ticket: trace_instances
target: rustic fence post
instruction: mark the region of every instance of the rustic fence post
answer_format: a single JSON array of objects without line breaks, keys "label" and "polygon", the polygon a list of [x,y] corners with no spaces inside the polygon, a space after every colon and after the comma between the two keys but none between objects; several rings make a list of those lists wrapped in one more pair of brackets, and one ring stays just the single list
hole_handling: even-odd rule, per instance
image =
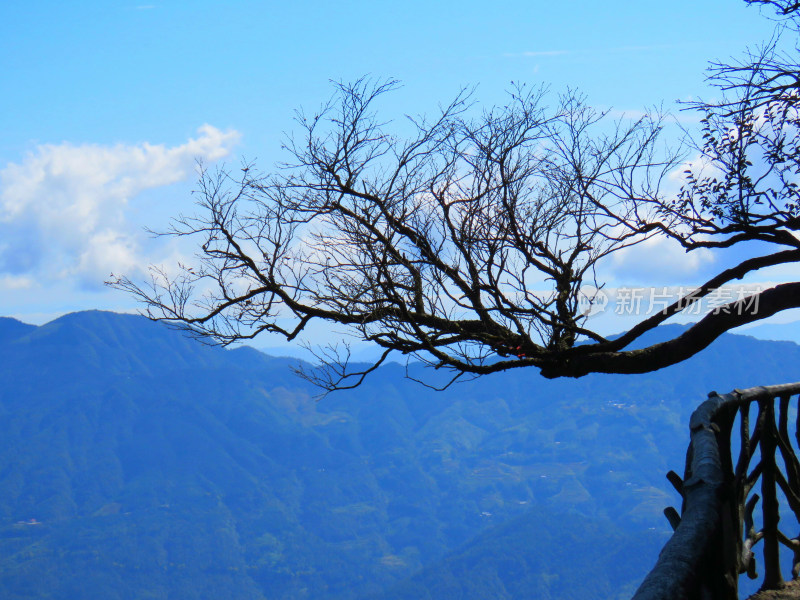
[{"label": "rustic fence post", "polygon": [[[671,471],[667,477],[682,497],[681,515],[671,508],[664,511],[675,531],[663,549],[656,564],[636,592],[633,600],[670,600],[712,598],[716,600],[734,600],[738,598],[738,579],[740,572],[756,579],[756,563],[752,548],[760,541],[764,542],[764,578],[761,589],[779,589],[786,586],[780,568],[780,546],[785,545],[793,551],[793,576],[800,579],[800,536],[790,539],[779,530],[780,514],[779,487],[800,524],[800,463],[789,441],[788,410],[791,397],[800,394],[800,383],[752,388],[721,395],[714,393],[692,414],[684,480]],[[760,497],[751,492],[760,477],[761,481],[763,528],[756,532],[752,516]],[[740,418],[739,431],[741,439],[740,452],[734,468],[731,450],[733,427],[738,412]],[[758,407],[758,417],[751,436],[749,410],[754,402]],[[800,447],[800,409],[798,411],[795,435]],[[775,459],[777,450],[782,454],[785,476]],[[751,470],[750,464],[758,449],[761,459]],[[776,416],[775,400],[780,399],[779,411]]]}]

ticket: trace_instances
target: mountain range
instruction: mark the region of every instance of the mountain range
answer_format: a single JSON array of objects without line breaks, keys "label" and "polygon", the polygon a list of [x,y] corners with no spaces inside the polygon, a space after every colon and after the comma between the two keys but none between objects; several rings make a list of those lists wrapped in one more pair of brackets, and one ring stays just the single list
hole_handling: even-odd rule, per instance
[{"label": "mountain range", "polygon": [[[391,363],[375,372],[359,388],[315,400],[318,390],[291,372],[292,359],[271,357],[247,347],[228,350],[202,344],[177,331],[137,316],[93,311],[70,314],[38,327],[0,317],[0,597],[10,599],[257,599],[408,600],[415,599],[628,598],[653,563],[670,530],[660,511],[679,500],[663,476],[670,469],[681,470],[688,441],[688,416],[709,392],[799,380],[800,345],[727,335],[688,362],[642,376],[591,375],[578,380],[545,380],[530,369],[504,373],[432,391],[406,377],[406,366]],[[652,340],[676,333],[668,327],[652,333]]]}]

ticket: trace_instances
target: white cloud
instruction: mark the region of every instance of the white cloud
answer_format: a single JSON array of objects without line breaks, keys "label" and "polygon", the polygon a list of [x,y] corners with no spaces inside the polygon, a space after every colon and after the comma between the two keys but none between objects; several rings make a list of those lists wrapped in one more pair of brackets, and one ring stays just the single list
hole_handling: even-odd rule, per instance
[{"label": "white cloud", "polygon": [[212,162],[227,156],[240,137],[236,131],[222,131],[209,125],[202,125],[196,137],[177,146],[147,144],[106,146],[98,145],[48,144],[39,146],[19,163],[11,163],[0,171],[0,275],[46,279],[77,279],[97,286],[112,271],[129,272],[150,262],[141,256],[142,232],[130,224],[126,212],[131,202],[144,191],[187,180],[193,174],[197,160]]},{"label": "white cloud", "polygon": [[654,281],[662,285],[676,284],[689,285],[694,284],[705,268],[716,260],[712,251],[702,248],[687,253],[678,243],[671,239],[660,237],[653,237],[637,245],[626,248],[613,254],[610,267],[616,279],[628,283],[634,282],[652,284]]},{"label": "white cloud", "polygon": [[545,51],[526,51],[515,53],[506,53],[503,55],[510,58],[523,57],[537,57],[560,56],[564,55],[571,54],[571,52],[564,50],[547,50]]},{"label": "white cloud", "polygon": [[35,284],[34,279],[28,276],[23,275],[19,276],[9,275],[0,276],[0,289],[13,290],[22,290],[31,289]]},{"label": "white cloud", "polygon": [[682,45],[670,44],[653,44],[655,45],[624,46],[597,48],[592,48],[581,50],[553,50],[527,51],[504,53],[505,58],[514,58],[547,57],[568,55],[585,56],[596,56],[600,54],[638,53],[663,50],[672,50],[682,47]]}]

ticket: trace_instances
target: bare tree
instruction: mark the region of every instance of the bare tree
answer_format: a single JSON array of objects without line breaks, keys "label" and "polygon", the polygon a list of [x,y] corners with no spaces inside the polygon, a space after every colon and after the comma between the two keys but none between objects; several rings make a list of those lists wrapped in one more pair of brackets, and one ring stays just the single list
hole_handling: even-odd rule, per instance
[{"label": "bare tree", "polygon": [[800,10],[800,2],[796,2],[791,0],[744,0],[748,4],[769,6],[775,9],[776,13],[780,16],[789,16]]},{"label": "bare tree", "polygon": [[[680,193],[669,195],[662,184],[681,161],[660,146],[661,116],[614,121],[590,108],[576,93],[564,94],[549,108],[543,90],[514,89],[506,105],[475,115],[468,94],[460,95],[434,118],[407,119],[412,134],[398,138],[376,117],[375,104],[397,84],[366,81],[337,85],[335,95],[316,115],[297,114],[302,134],[285,145],[292,159],[274,175],[262,176],[249,164],[240,171],[204,171],[199,185],[200,217],[178,219],[171,234],[198,238],[199,265],[182,268],[176,276],[155,268],[147,285],[118,277],[111,284],[137,295],[147,306],[149,317],[174,322],[227,345],[270,331],[294,340],[315,318],[334,323],[384,350],[371,367],[348,371],[347,351],[320,353],[326,367],[310,375],[326,390],[353,387],[395,351],[452,371],[454,377],[537,366],[546,377],[579,376],[593,372],[634,373],[654,370],[689,358],[727,330],[800,305],[800,282],[784,283],[711,312],[674,339],[640,349],[629,349],[641,336],[724,285],[759,269],[800,260],[798,235],[798,65],[773,44],[741,64],[714,66],[710,77],[725,95],[723,101],[692,106],[704,113],[702,137]],[[673,239],[687,251],[728,248],[741,243],[770,253],[752,255],[611,341],[587,327],[587,312],[604,282],[598,280],[611,254],[657,235]]]}]

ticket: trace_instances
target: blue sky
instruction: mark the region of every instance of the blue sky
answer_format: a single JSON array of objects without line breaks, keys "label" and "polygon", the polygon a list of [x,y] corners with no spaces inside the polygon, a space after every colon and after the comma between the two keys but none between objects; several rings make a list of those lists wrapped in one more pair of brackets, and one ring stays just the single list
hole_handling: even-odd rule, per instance
[{"label": "blue sky", "polygon": [[280,158],[281,135],[292,130],[293,109],[318,106],[330,94],[330,80],[351,81],[366,74],[400,79],[404,86],[384,103],[388,117],[431,112],[465,86],[477,86],[476,98],[486,105],[501,101],[511,81],[550,85],[554,91],[577,87],[599,108],[631,113],[659,104],[674,112],[676,100],[712,95],[704,83],[706,62],[733,56],[771,36],[774,24],[740,1],[609,2],[451,2],[260,2],[195,0],[136,4],[121,2],[5,2],[0,5],[0,222],[0,313],[38,324],[66,312],[92,308],[132,310],[132,300],[101,285],[111,271],[135,273],[149,262],[169,261],[178,251],[166,241],[148,238],[142,227],[165,228],[170,216],[191,211],[195,161],[238,163],[243,155],[267,169]]}]

